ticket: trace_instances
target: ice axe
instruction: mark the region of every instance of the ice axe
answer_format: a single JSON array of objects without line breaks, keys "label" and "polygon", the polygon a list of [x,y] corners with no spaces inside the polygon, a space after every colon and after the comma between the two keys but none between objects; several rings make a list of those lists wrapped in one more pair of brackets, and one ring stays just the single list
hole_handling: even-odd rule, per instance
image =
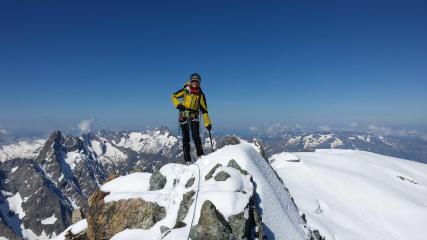
[{"label": "ice axe", "polygon": [[208,129],[209,136],[211,145],[212,152],[214,152],[213,142],[212,141],[211,131],[212,130]]}]

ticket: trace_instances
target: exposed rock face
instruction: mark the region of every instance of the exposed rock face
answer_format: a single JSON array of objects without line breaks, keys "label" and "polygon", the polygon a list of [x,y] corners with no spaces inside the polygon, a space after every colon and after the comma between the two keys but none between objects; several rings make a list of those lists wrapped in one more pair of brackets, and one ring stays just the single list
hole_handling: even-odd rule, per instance
[{"label": "exposed rock face", "polygon": [[72,224],[76,223],[81,220],[84,219],[83,213],[81,209],[75,209],[72,213]]},{"label": "exposed rock face", "polygon": [[105,179],[108,174],[102,163],[98,162],[89,152],[84,143],[80,138],[72,136],[66,136],[64,137],[60,131],[54,131],[46,142],[37,159],[40,164],[42,169],[48,174],[51,181],[57,186],[79,207],[85,211],[87,207],[87,197],[98,188],[100,183],[104,182]]},{"label": "exposed rock face", "polygon": [[230,136],[225,136],[221,139],[219,141],[217,145],[219,147],[217,147],[218,149],[223,147],[227,145],[236,145],[240,143],[240,138],[234,135],[228,135]]},{"label": "exposed rock face", "polygon": [[101,191],[96,191],[89,199],[89,210],[87,219],[88,223],[88,231],[87,229],[88,239],[92,240],[105,239],[109,239],[118,233],[126,229],[133,229],[137,228],[144,229],[149,229],[157,222],[165,217],[166,213],[165,208],[161,207],[157,203],[147,202],[139,198],[135,198],[105,203],[103,198],[107,195]]},{"label": "exposed rock face", "polygon": [[232,228],[230,226],[221,214],[217,210],[215,206],[208,200],[203,203],[200,216],[199,221],[197,225],[191,227],[190,236],[192,240],[232,240],[233,238]]},{"label": "exposed rock face", "polygon": [[227,167],[231,167],[234,168],[239,171],[244,175],[248,175],[248,172],[247,171],[242,169],[238,163],[233,159],[232,159],[228,162]]},{"label": "exposed rock face", "polygon": [[220,171],[214,178],[215,181],[224,181],[228,179],[230,177],[231,177],[229,173],[228,175],[228,173],[224,171]]},{"label": "exposed rock face", "polygon": [[195,179],[195,177],[193,177],[189,179],[186,184],[185,187],[188,188],[192,187],[194,183]]},{"label": "exposed rock face", "polygon": [[208,173],[205,177],[205,180],[210,180],[208,179],[212,178],[213,175],[218,168],[222,166],[222,165],[218,163],[218,164],[215,165]]},{"label": "exposed rock face", "polygon": [[150,178],[150,191],[153,191],[163,189],[166,183],[167,180],[158,170],[154,172]]},{"label": "exposed rock face", "polygon": [[[41,235],[43,231],[49,236],[54,232],[58,234],[71,224],[71,220],[72,204],[68,198],[52,180],[49,176],[35,161],[26,159],[15,159],[6,162],[1,166],[5,170],[5,176],[8,181],[2,184],[2,190],[8,192],[10,197],[22,200],[21,208],[22,206],[23,213],[20,214],[10,211],[5,218],[7,225],[19,225],[12,229],[16,235],[21,236],[22,234],[20,226],[21,223],[25,229],[31,229],[37,235]],[[11,209],[6,201],[0,201],[1,209]],[[43,225],[42,220],[51,218],[56,220]]]},{"label": "exposed rock face", "polygon": [[189,191],[183,195],[183,199],[180,204],[179,210],[178,212],[177,223],[184,220],[188,213],[188,211],[194,200],[193,199],[194,194],[195,196],[195,191]]},{"label": "exposed rock face", "polygon": [[65,240],[88,240],[87,231],[84,231],[75,235],[70,231],[68,231],[65,235]]}]

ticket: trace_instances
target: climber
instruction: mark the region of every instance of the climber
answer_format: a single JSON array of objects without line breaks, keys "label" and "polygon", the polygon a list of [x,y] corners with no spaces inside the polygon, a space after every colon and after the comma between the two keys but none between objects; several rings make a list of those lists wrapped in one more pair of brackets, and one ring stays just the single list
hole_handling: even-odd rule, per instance
[{"label": "climber", "polygon": [[196,149],[197,157],[204,155],[199,130],[199,113],[201,110],[205,127],[210,131],[212,128],[211,122],[207,110],[206,98],[200,86],[201,80],[201,76],[197,73],[192,73],[188,82],[184,84],[183,88],[172,94],[171,98],[174,105],[179,111],[179,120],[180,128],[182,133],[183,153],[185,163],[191,163],[190,148],[190,130]]}]

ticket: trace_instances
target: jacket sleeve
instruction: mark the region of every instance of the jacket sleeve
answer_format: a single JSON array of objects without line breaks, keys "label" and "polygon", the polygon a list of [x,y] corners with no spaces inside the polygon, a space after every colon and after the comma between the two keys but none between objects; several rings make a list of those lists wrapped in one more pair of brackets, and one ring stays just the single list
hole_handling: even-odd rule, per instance
[{"label": "jacket sleeve", "polygon": [[212,125],[209,117],[207,107],[206,98],[204,94],[205,93],[202,93],[200,99],[200,107],[202,114],[204,122],[205,127]]},{"label": "jacket sleeve", "polygon": [[182,98],[185,94],[184,88],[183,88],[179,90],[178,91],[171,95],[171,99],[174,106],[177,107],[180,103],[179,98]]}]

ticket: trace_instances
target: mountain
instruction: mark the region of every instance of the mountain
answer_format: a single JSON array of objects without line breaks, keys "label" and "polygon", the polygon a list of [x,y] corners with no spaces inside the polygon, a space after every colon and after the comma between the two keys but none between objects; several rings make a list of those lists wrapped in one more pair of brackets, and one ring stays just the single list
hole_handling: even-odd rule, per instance
[{"label": "mountain", "polygon": [[382,240],[397,239],[420,240],[425,239],[424,227],[427,220],[427,165],[420,163],[363,151],[334,149],[325,149],[312,152],[281,153],[274,155],[270,158],[271,165],[281,178],[288,188],[301,212],[305,214],[308,224],[313,228],[318,229],[328,239],[368,240],[373,239]]},{"label": "mountain", "polygon": [[[189,235],[193,240],[212,239],[290,239],[294,240],[315,239],[312,232],[299,214],[298,210],[286,188],[260,153],[260,149],[254,144],[244,142],[239,144],[222,148],[213,153],[200,158],[195,164],[187,166],[173,163],[165,165],[157,173],[135,173],[114,179],[104,184],[90,199],[89,213],[86,220],[83,220],[72,226],[60,235],[56,240],[71,239],[74,234],[82,239],[113,239],[117,240],[148,239],[186,239]],[[233,141],[238,144],[238,139]]]},{"label": "mountain", "polygon": [[289,130],[280,134],[270,135],[256,135],[255,139],[260,139],[268,156],[282,152],[290,152],[313,151],[316,149],[349,149],[369,151],[385,155],[427,163],[427,141],[421,138],[417,137],[394,136],[376,135],[370,133],[362,132],[334,130],[326,131],[319,131]]},{"label": "mountain", "polygon": [[[0,146],[0,230],[9,236],[9,239],[26,237],[30,239],[47,239],[61,232],[72,223],[73,211],[80,210],[86,214],[88,208],[87,201],[89,196],[101,186],[109,176],[125,175],[134,172],[157,172],[163,165],[182,161],[181,139],[164,127],[139,132],[131,131],[100,131],[77,136],[67,136],[59,131],[54,131],[47,139],[25,140],[17,140]],[[319,131],[307,132],[303,130],[282,130],[280,134],[268,135],[257,134],[257,138],[245,137],[262,149],[260,154],[266,158],[284,151],[298,152],[303,151],[313,151],[320,148],[353,149],[365,150],[407,159],[417,159],[421,162],[425,161],[427,145],[424,140],[410,137],[378,136],[368,133],[345,131]],[[213,145],[217,149],[235,142],[236,137],[218,136],[214,133]],[[206,154],[210,153],[210,140],[204,135],[202,140]]]},{"label": "mountain", "polygon": [[161,128],[142,132],[121,132],[117,133],[102,131],[96,134],[90,133],[79,137],[75,136],[65,136],[59,131],[54,131],[47,140],[37,140],[31,143],[27,142],[20,142],[10,145],[3,145],[0,165],[1,169],[0,182],[0,228],[10,233],[9,235],[19,238],[36,239],[48,239],[56,235],[70,225],[73,211],[80,208],[85,213],[87,209],[87,200],[90,194],[97,190],[107,177],[113,174],[125,174],[138,169],[150,171],[154,171],[170,161],[176,161],[180,153],[177,138],[171,135],[167,129]]}]

